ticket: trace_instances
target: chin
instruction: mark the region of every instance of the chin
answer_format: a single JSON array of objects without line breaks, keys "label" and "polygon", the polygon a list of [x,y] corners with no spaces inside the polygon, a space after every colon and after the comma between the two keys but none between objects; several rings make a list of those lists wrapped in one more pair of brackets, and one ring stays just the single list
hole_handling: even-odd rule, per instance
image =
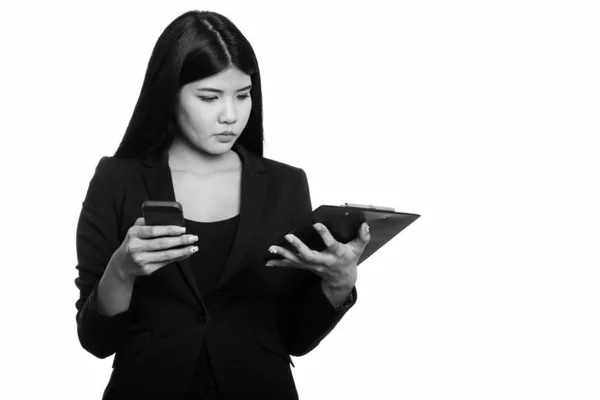
[{"label": "chin", "polygon": [[215,155],[221,155],[226,153],[230,151],[237,141],[233,140],[230,142],[222,143],[216,142],[218,143],[211,143],[210,145],[201,147],[199,149],[210,154]]}]

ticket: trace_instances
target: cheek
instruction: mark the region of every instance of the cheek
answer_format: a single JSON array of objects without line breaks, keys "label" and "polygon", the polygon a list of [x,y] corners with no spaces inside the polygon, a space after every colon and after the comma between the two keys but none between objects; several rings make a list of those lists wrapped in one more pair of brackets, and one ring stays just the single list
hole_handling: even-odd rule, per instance
[{"label": "cheek", "polygon": [[202,105],[197,105],[189,110],[189,120],[192,126],[197,133],[204,133],[214,128],[215,122],[217,118],[216,114],[212,108],[208,107],[202,107]]},{"label": "cheek", "polygon": [[249,99],[248,102],[242,107],[243,111],[244,119],[247,121],[249,118],[252,108],[252,103]]}]

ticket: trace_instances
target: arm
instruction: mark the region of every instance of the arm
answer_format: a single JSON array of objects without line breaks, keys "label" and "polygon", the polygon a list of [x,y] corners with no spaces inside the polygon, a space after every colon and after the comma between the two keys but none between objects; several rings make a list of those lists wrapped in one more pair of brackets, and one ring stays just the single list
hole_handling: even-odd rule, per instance
[{"label": "arm", "polygon": [[[282,336],[286,341],[289,353],[295,356],[301,356],[311,351],[331,332],[347,311],[356,303],[357,297],[356,287],[333,290],[322,283],[321,278],[312,272],[303,270],[293,270],[294,275],[292,292],[287,302],[283,303],[280,308],[278,325]],[[296,200],[293,211],[295,216],[292,222],[294,226],[312,211],[312,207],[307,178],[303,170],[299,168],[299,179],[296,191],[293,195]]]},{"label": "arm", "polygon": [[77,227],[76,244],[78,264],[76,268],[79,273],[74,282],[80,291],[80,297],[76,304],[77,312],[76,317],[78,337],[83,348],[97,357],[105,358],[114,353],[130,321],[129,305],[134,283],[126,280],[119,274],[113,255],[120,245],[118,238],[118,217],[116,213],[117,196],[114,177],[111,171],[108,157],[103,157],[98,164],[84,200]]}]

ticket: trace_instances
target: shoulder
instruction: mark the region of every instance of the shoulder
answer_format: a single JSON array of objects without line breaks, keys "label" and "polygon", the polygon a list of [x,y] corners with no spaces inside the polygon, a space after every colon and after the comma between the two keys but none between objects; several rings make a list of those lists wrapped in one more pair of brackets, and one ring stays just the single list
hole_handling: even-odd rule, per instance
[{"label": "shoulder", "polygon": [[107,178],[117,179],[128,175],[138,173],[142,168],[142,160],[137,158],[129,158],[110,156],[102,156],[98,163],[95,170],[95,175]]},{"label": "shoulder", "polygon": [[290,211],[293,216],[294,225],[311,212],[312,208],[309,185],[307,176],[305,172],[302,168],[263,157],[261,160],[263,165],[267,169],[270,183],[275,186],[281,195],[285,197],[285,201],[290,203],[292,210]]},{"label": "shoulder", "polygon": [[262,157],[261,160],[268,172],[269,178],[272,182],[283,190],[288,192],[299,193],[301,195],[309,190],[309,185],[307,176],[305,172],[302,168],[274,160]]},{"label": "shoulder", "polygon": [[105,190],[110,188],[114,189],[128,183],[134,176],[139,175],[142,169],[142,160],[140,159],[109,156],[102,156],[98,162],[90,183],[91,186],[100,187]]},{"label": "shoulder", "polygon": [[301,179],[307,176],[302,168],[278,161],[271,159],[262,157],[261,161],[267,170],[271,178],[294,182],[298,184]]}]

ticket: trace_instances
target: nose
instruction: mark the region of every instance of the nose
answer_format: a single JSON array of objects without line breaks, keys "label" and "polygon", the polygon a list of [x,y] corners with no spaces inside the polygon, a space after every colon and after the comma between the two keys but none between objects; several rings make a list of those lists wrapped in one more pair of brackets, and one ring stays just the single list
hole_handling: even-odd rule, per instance
[{"label": "nose", "polygon": [[219,118],[219,123],[233,124],[237,121],[237,111],[236,106],[233,100],[227,100],[223,103],[225,104],[224,108],[221,112]]}]

